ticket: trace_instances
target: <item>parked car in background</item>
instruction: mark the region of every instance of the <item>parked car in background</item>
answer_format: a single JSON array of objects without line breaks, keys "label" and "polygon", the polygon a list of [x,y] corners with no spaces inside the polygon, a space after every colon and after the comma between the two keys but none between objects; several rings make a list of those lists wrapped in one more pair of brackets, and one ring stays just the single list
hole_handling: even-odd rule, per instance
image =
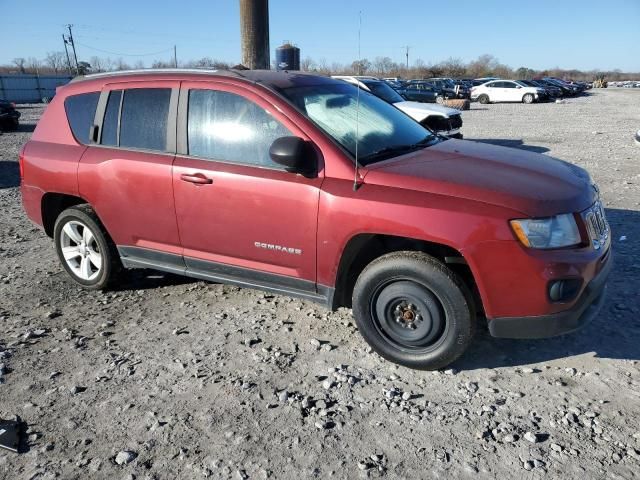
[{"label": "parked car in background", "polygon": [[332,78],[338,79],[360,87],[365,90],[392,104],[423,125],[439,134],[452,138],[463,138],[460,128],[462,127],[461,111],[440,105],[422,103],[413,101],[407,101],[384,81],[370,77],[356,76],[333,76]]},{"label": "parked car in background", "polygon": [[576,93],[568,86],[564,85],[561,83],[556,82],[543,78],[538,78],[533,80],[544,87],[542,88],[550,87],[558,89],[561,91],[561,97],[572,96]]},{"label": "parked car in background", "polygon": [[527,86],[538,88],[542,88],[545,92],[547,97],[552,99],[559,98],[563,97],[563,91],[558,87],[551,84],[544,84],[539,81],[533,80],[518,80],[518,82]]},{"label": "parked car in background", "polygon": [[387,79],[383,79],[383,81],[396,90],[399,90],[403,88],[404,82],[402,81],[398,81]]},{"label": "parked car in background", "polygon": [[493,80],[498,80],[501,78],[497,77],[482,77],[473,80],[473,86],[478,86]]},{"label": "parked car in background", "polygon": [[540,100],[544,94],[543,89],[536,87],[531,87],[524,85],[512,80],[498,80],[491,81],[479,86],[473,87],[471,91],[471,99],[483,104],[501,102],[521,102],[529,104]]},{"label": "parked car in background", "polygon": [[571,85],[564,81],[556,78],[550,77],[544,77],[543,80],[551,83],[561,88],[565,94],[569,96],[573,96],[577,95],[580,91],[578,87],[574,85]]},{"label": "parked car in background", "polygon": [[471,89],[461,84],[457,84],[452,78],[431,78],[424,81],[432,85],[441,92],[444,97],[448,99],[451,98],[456,99],[465,98],[469,98],[470,90]]},{"label": "parked car in background", "polygon": [[[87,289],[123,288],[119,276],[124,268],[156,269],[203,280],[265,290],[318,302],[331,309],[351,308],[359,332],[375,352],[390,361],[412,368],[440,369],[459,358],[471,344],[479,315],[484,315],[493,337],[540,338],[571,332],[593,319],[603,306],[606,283],[612,267],[611,233],[598,192],[588,173],[580,167],[533,152],[437,136],[388,103],[345,82],[317,75],[270,71],[201,71],[172,69],[87,75],[60,88],[19,155],[22,200],[26,215],[50,236],[61,266],[76,284]],[[36,255],[42,266],[30,272],[35,283],[50,266],[47,255]]]},{"label": "parked car in background", "polygon": [[19,119],[21,114],[16,108],[15,103],[6,101],[4,100],[0,100],[0,129],[7,130],[15,130],[19,125]]},{"label": "parked car in background", "polygon": [[442,103],[444,97],[442,93],[440,92],[430,84],[423,81],[410,81],[402,84],[400,87],[396,89],[404,98],[411,101],[427,103]]}]

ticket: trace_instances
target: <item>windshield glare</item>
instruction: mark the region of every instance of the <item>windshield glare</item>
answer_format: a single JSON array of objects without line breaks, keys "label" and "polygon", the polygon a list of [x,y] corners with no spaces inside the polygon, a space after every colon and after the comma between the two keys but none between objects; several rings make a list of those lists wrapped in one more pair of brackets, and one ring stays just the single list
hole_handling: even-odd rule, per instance
[{"label": "windshield glare", "polygon": [[[358,105],[358,89],[351,84],[337,85],[324,85],[286,88],[282,93],[303,113],[351,154],[355,157],[356,147],[356,132],[358,132],[358,161],[364,165],[400,154],[399,148],[420,145],[424,148],[437,139],[435,135],[395,107],[366,91],[361,89],[359,93],[359,109]],[[388,155],[379,155],[383,150],[388,151]]]}]

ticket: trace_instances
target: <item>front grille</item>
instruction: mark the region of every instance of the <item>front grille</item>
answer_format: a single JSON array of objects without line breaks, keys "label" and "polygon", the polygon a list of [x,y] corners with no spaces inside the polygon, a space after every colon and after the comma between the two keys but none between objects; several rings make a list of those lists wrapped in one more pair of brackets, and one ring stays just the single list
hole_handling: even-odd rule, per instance
[{"label": "front grille", "polygon": [[605,216],[604,210],[600,201],[599,200],[588,210],[587,210],[584,216],[586,226],[593,245],[596,250],[606,244],[610,234],[610,228]]}]

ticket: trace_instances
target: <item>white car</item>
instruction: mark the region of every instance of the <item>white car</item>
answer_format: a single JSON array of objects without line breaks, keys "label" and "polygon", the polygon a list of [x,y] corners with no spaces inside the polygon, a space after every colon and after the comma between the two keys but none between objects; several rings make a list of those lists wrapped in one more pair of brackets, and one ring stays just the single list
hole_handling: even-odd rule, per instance
[{"label": "white car", "polygon": [[339,79],[357,86],[369,92],[390,103],[426,127],[442,135],[449,137],[462,139],[463,135],[460,131],[462,124],[461,112],[455,109],[434,104],[427,104],[419,102],[407,101],[395,90],[385,82],[374,77],[364,76],[333,76],[332,78]]},{"label": "white car", "polygon": [[514,80],[494,80],[472,88],[471,91],[471,100],[476,100],[480,103],[484,104],[498,102],[521,102],[529,104],[542,99],[544,95],[544,90],[540,88],[532,87]]}]

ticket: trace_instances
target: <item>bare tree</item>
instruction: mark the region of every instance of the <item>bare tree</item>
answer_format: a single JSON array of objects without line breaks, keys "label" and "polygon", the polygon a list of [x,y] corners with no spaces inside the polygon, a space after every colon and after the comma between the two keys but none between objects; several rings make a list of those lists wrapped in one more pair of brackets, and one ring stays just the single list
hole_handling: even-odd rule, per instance
[{"label": "bare tree", "polygon": [[357,75],[366,75],[367,71],[371,68],[371,63],[367,58],[359,60],[352,61],[351,67],[352,71]]},{"label": "bare tree", "polygon": [[[156,69],[167,68],[171,68],[174,66],[174,62],[168,62],[160,60],[157,60],[152,63],[151,68]],[[193,65],[194,62],[188,62],[185,66],[189,67],[194,68]]]},{"label": "bare tree", "polygon": [[92,66],[92,71],[97,73],[106,71],[103,60],[100,57],[96,56],[92,56],[90,59],[90,63]]},{"label": "bare tree", "polygon": [[464,76],[466,72],[466,68],[461,59],[451,57],[440,64],[443,70],[444,75],[455,78],[459,78]]},{"label": "bare tree", "polygon": [[16,66],[17,66],[21,74],[22,73],[26,73],[25,69],[25,65],[26,61],[23,57],[17,57],[12,60],[12,63]]},{"label": "bare tree", "polygon": [[133,68],[136,69],[144,69],[145,67],[144,62],[141,60],[137,60],[134,65]]},{"label": "bare tree", "polygon": [[372,64],[373,68],[377,72],[378,76],[384,76],[392,70],[394,66],[394,63],[391,58],[387,56],[383,57],[378,56],[374,60]]},{"label": "bare tree", "polygon": [[34,73],[39,74],[42,67],[41,61],[34,57],[29,57],[26,61],[25,65],[26,69],[29,73]]},{"label": "bare tree", "polygon": [[478,59],[470,63],[467,68],[469,74],[474,78],[486,77],[487,76],[492,75],[494,71],[498,64],[498,61],[493,55],[485,54],[478,57]]},{"label": "bare tree", "polygon": [[322,57],[322,59],[321,57],[316,65],[316,67],[315,71],[322,74],[327,75],[331,73],[330,69],[327,62],[326,58]]},{"label": "bare tree", "polygon": [[66,57],[64,52],[58,51],[52,51],[47,53],[43,63],[57,74],[60,70],[61,71],[65,70],[66,62]]},{"label": "bare tree", "polygon": [[125,62],[122,58],[119,58],[115,60],[114,65],[114,70],[119,70],[117,71],[123,70],[127,70],[131,68],[130,65]]},{"label": "bare tree", "polygon": [[311,71],[314,65],[313,59],[312,58],[307,56],[301,61],[301,65],[300,66],[302,71]]}]

